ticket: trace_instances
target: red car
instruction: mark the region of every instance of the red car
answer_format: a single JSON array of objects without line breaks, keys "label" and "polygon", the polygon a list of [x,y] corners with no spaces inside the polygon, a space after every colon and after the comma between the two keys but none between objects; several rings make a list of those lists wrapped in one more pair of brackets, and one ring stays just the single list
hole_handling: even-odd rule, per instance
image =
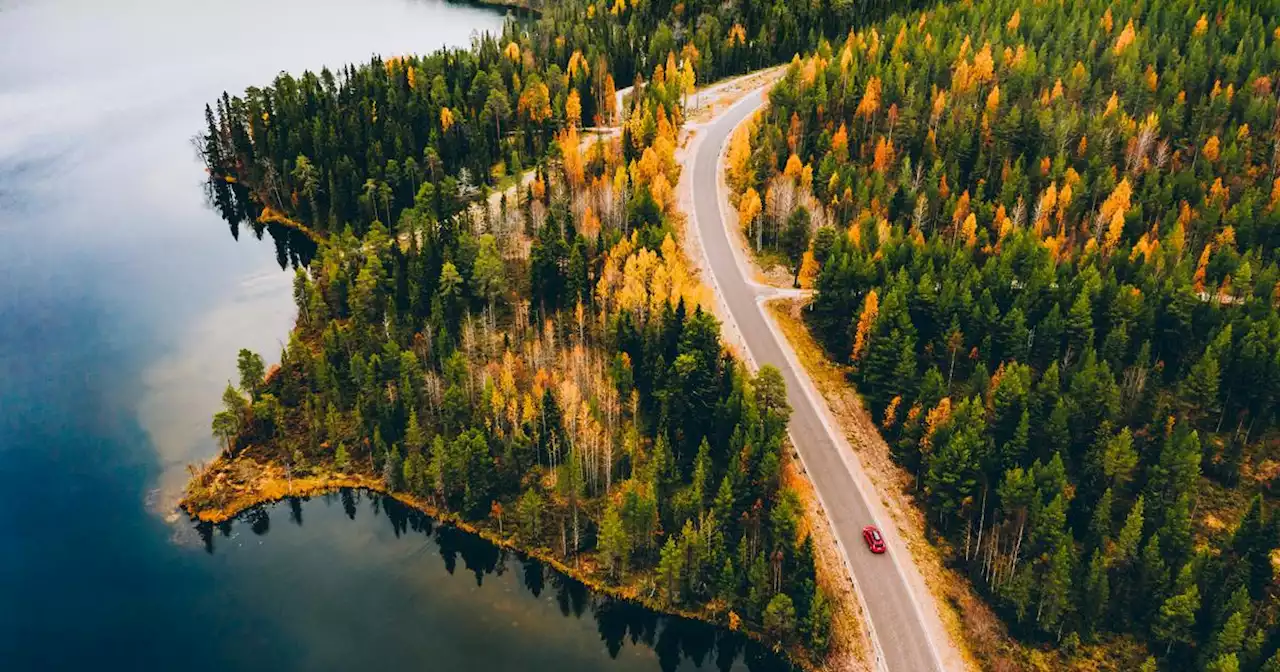
[{"label": "red car", "polygon": [[886,550],[886,546],[883,537],[877,527],[871,525],[864,527],[862,532],[863,538],[871,552],[877,554],[883,554]]}]

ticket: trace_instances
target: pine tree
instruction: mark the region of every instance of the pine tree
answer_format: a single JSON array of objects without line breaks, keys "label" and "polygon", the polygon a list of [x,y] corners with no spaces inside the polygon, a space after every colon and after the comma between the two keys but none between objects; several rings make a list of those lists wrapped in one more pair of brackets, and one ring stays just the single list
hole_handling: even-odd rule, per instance
[{"label": "pine tree", "polygon": [[699,516],[705,512],[707,501],[710,496],[709,483],[713,466],[711,462],[710,445],[704,436],[699,446],[697,455],[695,459],[692,483],[692,493],[696,502]]},{"label": "pine tree", "polygon": [[1084,597],[1084,605],[1082,619],[1087,634],[1092,635],[1101,624],[1105,623],[1110,593],[1108,571],[1102,549],[1094,550],[1085,580]]},{"label": "pine tree", "polygon": [[763,623],[766,634],[780,642],[790,641],[796,629],[796,614],[791,598],[785,594],[779,593],[771,598],[764,611],[763,618]]},{"label": "pine tree", "polygon": [[413,494],[419,496],[428,496],[431,486],[428,475],[428,466],[424,455],[420,452],[412,452],[404,462],[403,473],[403,482],[406,488]]},{"label": "pine tree", "polygon": [[616,506],[611,503],[606,509],[604,517],[600,525],[599,540],[599,546],[603,562],[608,568],[610,575],[616,575],[620,580],[625,577],[630,555],[630,542],[623,525],[621,517]]},{"label": "pine tree", "polygon": [[760,618],[773,594],[766,563],[764,553],[760,552],[751,559],[747,574],[748,592],[748,598],[747,602],[748,612],[753,618]]},{"label": "pine tree", "polygon": [[1062,628],[1074,609],[1074,603],[1072,597],[1072,575],[1074,571],[1075,560],[1072,541],[1068,537],[1060,543],[1050,559],[1041,584],[1038,623],[1045,632],[1060,636]]},{"label": "pine tree", "polygon": [[542,510],[544,505],[543,498],[533,487],[525,490],[517,502],[517,515],[519,523],[519,533],[525,543],[536,544],[541,534],[541,528]]},{"label": "pine tree", "polygon": [[959,404],[953,414],[951,423],[942,436],[936,438],[936,444],[928,458],[924,480],[924,487],[944,529],[959,513],[966,500],[974,496],[977,483],[976,478],[979,456],[986,452],[983,436],[985,427],[980,414],[975,411],[978,406],[976,400],[965,400]]},{"label": "pine tree", "polygon": [[1166,512],[1164,524],[1160,528],[1159,533],[1162,539],[1162,551],[1166,558],[1176,563],[1181,561],[1188,557],[1192,549],[1191,495],[1184,495]]},{"label": "pine tree", "polygon": [[660,560],[657,570],[663,597],[669,604],[681,604],[683,597],[684,567],[684,554],[674,536],[669,536],[661,551]]},{"label": "pine tree", "polygon": [[791,264],[793,277],[793,285],[798,285],[798,281],[801,261],[805,252],[809,248],[811,219],[809,211],[802,206],[791,213],[787,220],[787,224],[783,234],[782,248]]},{"label": "pine tree", "polygon": [[1146,600],[1135,600],[1132,606],[1136,620],[1142,623],[1149,623],[1156,610],[1156,606],[1163,602],[1167,594],[1169,579],[1169,570],[1162,554],[1160,536],[1158,532],[1151,535],[1142,550],[1135,593],[1148,596]]},{"label": "pine tree", "polygon": [[718,518],[721,529],[728,531],[730,523],[733,519],[734,505],[734,494],[730,477],[727,473],[722,479],[713,503],[713,513]]},{"label": "pine tree", "polygon": [[1232,550],[1236,557],[1248,567],[1250,580],[1250,592],[1254,595],[1261,595],[1266,586],[1270,585],[1274,570],[1271,560],[1271,552],[1277,545],[1277,532],[1275,524],[1269,520],[1261,496],[1255,496],[1251,502],[1250,506],[1233,536],[1231,544]]},{"label": "pine tree", "polygon": [[394,492],[402,489],[403,485],[403,465],[398,447],[392,446],[384,460],[382,479],[384,487],[390,492]]},{"label": "pine tree", "polygon": [[1239,672],[1240,666],[1237,654],[1231,653],[1219,656],[1207,664],[1204,668],[1205,672]]},{"label": "pine tree", "polygon": [[1133,446],[1133,441],[1131,431],[1126,427],[1104,441],[1098,466],[1109,487],[1124,488],[1130,481],[1134,470],[1138,462],[1138,456]]},{"label": "pine tree", "polygon": [[716,589],[717,598],[726,604],[731,610],[736,603],[740,586],[739,578],[729,557],[725,557],[720,570],[717,576]]},{"label": "pine tree", "polygon": [[1183,495],[1191,493],[1200,476],[1201,448],[1197,433],[1188,429],[1185,425],[1179,424],[1165,440],[1157,462],[1151,467],[1147,486],[1148,504],[1154,504],[1157,511],[1163,513],[1176,504]]},{"label": "pine tree", "polygon": [[1071,441],[1070,422],[1070,410],[1065,398],[1059,398],[1053,407],[1044,428],[1044,441],[1046,448],[1056,453],[1060,453],[1069,450]]},{"label": "pine tree", "polygon": [[1192,367],[1183,384],[1182,396],[1195,423],[1206,418],[1216,417],[1220,382],[1220,368],[1217,355],[1210,350],[1204,354]]},{"label": "pine tree", "polygon": [[1096,546],[1103,546],[1111,534],[1112,516],[1112,490],[1108,488],[1095,506],[1093,516],[1089,528],[1092,541]]},{"label": "pine tree", "polygon": [[249,396],[251,400],[256,399],[264,384],[265,368],[262,357],[247,349],[240,349],[238,356],[237,366],[240,380],[240,389]]},{"label": "pine tree", "polygon": [[810,647],[819,657],[829,650],[832,612],[830,603],[821,589],[815,587],[810,602],[809,612],[801,624],[801,632]]},{"label": "pine tree", "polygon": [[1087,293],[1082,291],[1076,298],[1069,310],[1066,318],[1065,329],[1068,346],[1071,352],[1081,355],[1088,349],[1092,348],[1094,336],[1091,301]]},{"label": "pine tree", "polygon": [[1203,659],[1209,663],[1206,669],[1216,661],[1228,656],[1234,656],[1240,652],[1244,643],[1245,631],[1248,624],[1248,617],[1245,613],[1237,611],[1229,616],[1222,626],[1210,641],[1204,653]]},{"label": "pine tree", "polygon": [[785,580],[787,592],[792,595],[798,616],[803,620],[809,616],[812,605],[812,596],[817,589],[816,562],[813,538],[812,534],[806,534],[804,539],[796,544],[791,554],[793,558],[793,569],[787,572]]},{"label": "pine tree", "polygon": [[1136,558],[1141,540],[1142,529],[1144,524],[1144,498],[1140,495],[1135,502],[1126,518],[1125,522],[1117,536],[1112,552],[1112,561],[1118,563],[1127,563]]},{"label": "pine tree", "polygon": [[1165,600],[1160,608],[1152,625],[1152,634],[1159,641],[1166,643],[1166,656],[1170,652],[1175,644],[1192,644],[1197,613],[1200,607],[1199,587],[1193,583],[1183,591]]}]

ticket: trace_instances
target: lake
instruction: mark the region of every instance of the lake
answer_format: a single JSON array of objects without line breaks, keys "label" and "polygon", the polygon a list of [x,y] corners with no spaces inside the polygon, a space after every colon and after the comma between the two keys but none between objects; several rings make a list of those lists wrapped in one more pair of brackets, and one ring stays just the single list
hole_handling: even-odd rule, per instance
[{"label": "lake", "polygon": [[352,493],[264,507],[226,527],[199,530],[172,509],[191,464],[216,454],[208,420],[235,368],[235,351],[245,346],[275,360],[294,318],[289,274],[281,271],[275,245],[242,228],[238,241],[204,201],[203,171],[190,142],[203,123],[203,105],[221,93],[269,83],[274,74],[467,43],[473,32],[499,28],[501,12],[424,0],[226,0],[214,4],[155,0],[0,0],[0,364],[0,667],[6,670],[88,669],[161,670],[370,668],[620,670],[771,668],[778,662],[722,632],[592,596],[573,582],[377,497]]}]

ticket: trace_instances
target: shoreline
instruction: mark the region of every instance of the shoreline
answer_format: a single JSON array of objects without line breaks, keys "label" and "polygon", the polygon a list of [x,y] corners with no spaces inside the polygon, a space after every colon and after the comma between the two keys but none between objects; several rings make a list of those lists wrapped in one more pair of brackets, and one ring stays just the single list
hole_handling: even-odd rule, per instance
[{"label": "shoreline", "polygon": [[[502,549],[512,551],[536,560],[577,581],[596,593],[637,605],[658,614],[689,619],[733,632],[767,648],[796,669],[808,672],[827,669],[826,660],[815,662],[802,650],[778,649],[759,632],[751,629],[730,627],[729,609],[722,613],[706,609],[690,610],[667,604],[641,594],[637,583],[614,585],[603,582],[588,568],[571,566],[548,548],[523,546],[514,537],[465,520],[459,514],[444,510],[408,493],[388,491],[381,479],[362,474],[325,472],[317,475],[297,478],[283,484],[277,476],[267,476],[264,482],[237,490],[239,494],[223,505],[197,507],[185,493],[176,506],[193,522],[214,525],[227,523],[255,507],[279,503],[289,498],[321,496],[347,489],[362,490],[393,499],[430,517],[436,521],[476,536]],[[206,466],[204,473],[227,474],[227,469],[244,458],[260,468],[279,469],[273,462],[263,462],[241,456],[229,461],[220,456]]]},{"label": "shoreline", "polygon": [[534,17],[539,17],[543,14],[541,9],[533,7],[528,0],[449,0],[455,4],[462,4],[491,9],[506,10],[518,15]]}]

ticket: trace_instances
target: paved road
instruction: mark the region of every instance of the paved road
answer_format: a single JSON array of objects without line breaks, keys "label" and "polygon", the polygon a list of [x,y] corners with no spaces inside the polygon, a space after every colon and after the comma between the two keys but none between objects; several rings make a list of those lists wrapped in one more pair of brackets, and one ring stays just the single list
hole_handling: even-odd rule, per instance
[{"label": "paved road", "polygon": [[[701,138],[691,158],[694,217],[716,285],[755,363],[779,367],[787,384],[788,399],[793,409],[789,431],[828,514],[871,620],[873,645],[879,652],[877,668],[897,672],[923,672],[942,669],[918,604],[897,562],[912,562],[905,548],[891,548],[883,557],[870,554],[860,535],[866,524],[888,522],[875,520],[866,497],[877,497],[874,491],[863,492],[854,473],[855,467],[842,452],[849,450],[843,438],[837,440],[826,420],[825,403],[808,381],[797,378],[798,365],[792,363],[757,300],[763,290],[749,282],[734,253],[722,219],[718,168],[719,158],[732,130],[762,104],[762,90],[756,91],[697,131]],[[892,543],[897,535],[886,529],[886,538]]]}]

